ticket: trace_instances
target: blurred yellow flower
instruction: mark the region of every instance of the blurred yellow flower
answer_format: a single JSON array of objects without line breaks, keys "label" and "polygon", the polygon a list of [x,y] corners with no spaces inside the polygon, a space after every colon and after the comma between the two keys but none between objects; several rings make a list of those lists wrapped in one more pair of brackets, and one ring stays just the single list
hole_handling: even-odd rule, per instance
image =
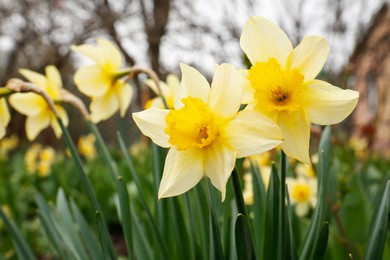
[{"label": "blurred yellow flower", "polygon": [[310,165],[308,164],[298,163],[295,168],[295,173],[296,171],[297,176],[301,176],[305,177],[310,178],[316,177],[316,173],[314,168],[312,164]]},{"label": "blurred yellow flower", "polygon": [[33,144],[27,151],[25,154],[24,158],[27,171],[32,174],[36,172],[39,177],[45,177],[49,175],[51,171],[51,168],[55,158],[55,150],[51,147],[44,147],[44,148],[39,144]]},{"label": "blurred yellow flower", "polygon": [[252,64],[251,68],[242,74],[246,74],[245,89],[249,89],[252,99],[248,104],[248,109],[254,109],[270,117],[280,126],[285,140],[281,145],[282,150],[289,156],[305,163],[310,163],[309,153],[310,123],[325,125],[338,123],[345,119],[355,108],[359,96],[358,92],[350,90],[343,90],[328,83],[315,78],[321,70],[327,59],[329,48],[325,38],[318,36],[306,36],[299,45],[293,49],[291,42],[283,31],[274,23],[262,17],[251,17],[246,23],[241,36],[240,43],[241,47],[248,57]]},{"label": "blurred yellow flower", "polygon": [[299,176],[296,178],[286,177],[286,182],[288,189],[292,205],[295,205],[295,211],[298,216],[303,217],[309,212],[310,208],[314,208],[317,202],[317,178],[306,178]]},{"label": "blurred yellow flower", "polygon": [[253,188],[252,178],[252,174],[249,172],[250,173],[245,173],[243,177],[244,179],[244,186],[243,195],[244,203],[247,205],[253,205],[254,201]]},{"label": "blurred yellow flower", "polygon": [[19,142],[19,138],[15,135],[12,135],[12,136],[4,138],[1,140],[0,141],[0,158],[6,158],[9,152],[17,148]]},{"label": "blurred yellow flower", "polygon": [[250,164],[252,163],[254,167],[256,167],[259,169],[262,179],[265,188],[268,189],[269,180],[271,172],[272,167],[271,166],[271,157],[272,155],[270,151],[266,151],[266,152],[259,154],[250,156],[246,158],[245,159],[243,163],[243,167],[248,170],[250,169]]},{"label": "blurred yellow flower", "polygon": [[353,149],[357,157],[361,159],[365,157],[369,148],[368,142],[366,138],[362,137],[352,136],[349,140],[349,144],[352,149]]},{"label": "blurred yellow flower", "polygon": [[6,129],[8,124],[10,120],[10,115],[6,102],[5,98],[0,98],[0,140],[6,133]]},{"label": "blurred yellow flower", "polygon": [[91,121],[95,123],[105,120],[112,116],[115,112],[119,110],[122,117],[124,116],[132,99],[133,91],[129,84],[120,78],[129,72],[121,68],[123,64],[123,58],[118,48],[111,42],[105,39],[97,39],[97,46],[86,44],[78,46],[72,46],[72,50],[80,53],[86,56],[92,60],[94,64],[85,66],[79,69],[74,76],[75,83],[80,91],[91,98],[90,108],[91,112]]},{"label": "blurred yellow flower", "polygon": [[38,164],[37,166],[37,161],[39,158],[39,153],[42,147],[40,144],[32,144],[26,152],[24,156],[24,158],[26,169],[28,173],[35,173],[37,170]]},{"label": "blurred yellow flower", "polygon": [[222,194],[222,201],[225,197],[226,183],[235,165],[236,158],[244,157],[263,152],[273,148],[282,142],[281,131],[273,121],[255,111],[246,110],[238,112],[240,107],[243,95],[242,79],[239,73],[232,65],[226,64],[215,67],[214,75],[211,87],[205,78],[195,69],[187,65],[181,64],[182,78],[174,106],[174,110],[151,108],[141,112],[133,113],[133,117],[137,125],[144,134],[152,139],[156,144],[170,149],[167,155],[162,179],[160,185],[158,197],[161,198],[174,196],[184,193],[193,187],[205,176],[209,177],[212,183]]},{"label": "blurred yellow flower", "polygon": [[[26,133],[29,140],[34,140],[39,133],[50,125],[54,131],[56,136],[60,137],[62,132],[60,127],[54,114],[45,100],[41,96],[34,93],[17,93],[10,96],[9,101],[13,108],[20,113],[27,116],[26,123]],[[45,69],[46,76],[26,69],[18,70],[27,80],[46,91],[51,98],[55,101],[61,101],[61,95],[60,91],[62,87],[62,82],[60,74],[55,66],[47,66]],[[60,105],[56,104],[56,108],[60,117],[66,126],[68,123],[68,117],[66,112]]]},{"label": "blurred yellow flower", "polygon": [[166,79],[166,83],[162,81],[160,81],[160,85],[161,91],[163,93],[160,93],[154,81],[149,79],[145,81],[145,84],[151,88],[157,96],[157,97],[150,100],[145,104],[145,108],[155,107],[163,109],[166,108],[162,99],[159,95],[162,94],[166,102],[168,110],[169,109],[173,109],[175,100],[179,86],[180,82],[179,78],[175,75],[171,74],[169,74]]},{"label": "blurred yellow flower", "polygon": [[96,150],[95,145],[96,137],[92,134],[88,134],[88,135],[80,137],[80,138],[78,141],[78,149],[79,153],[87,159],[90,160],[94,159],[96,156]]}]

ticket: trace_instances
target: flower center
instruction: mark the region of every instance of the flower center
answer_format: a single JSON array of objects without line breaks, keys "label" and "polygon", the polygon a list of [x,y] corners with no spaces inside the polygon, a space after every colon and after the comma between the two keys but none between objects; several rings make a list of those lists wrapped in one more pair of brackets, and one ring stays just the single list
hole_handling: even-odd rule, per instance
[{"label": "flower center", "polygon": [[257,102],[256,108],[265,113],[275,111],[288,111],[290,112],[300,110],[305,104],[304,89],[305,87],[303,83],[304,76],[302,74],[299,69],[294,69],[284,70],[281,66],[273,57],[266,62],[258,62],[249,69],[248,74],[248,80],[250,81],[251,87],[255,89],[254,97]]},{"label": "flower center", "polygon": [[195,148],[202,148],[211,145],[216,140],[219,135],[219,126],[216,119],[207,106],[201,99],[189,97],[182,100],[184,105],[181,109],[175,110],[171,110],[165,119],[167,124],[167,127],[164,132],[169,135],[169,143],[181,150]]},{"label": "flower center", "polygon": [[301,202],[308,202],[310,197],[311,193],[310,187],[306,184],[299,184],[299,183],[295,185],[291,195],[296,201]]}]

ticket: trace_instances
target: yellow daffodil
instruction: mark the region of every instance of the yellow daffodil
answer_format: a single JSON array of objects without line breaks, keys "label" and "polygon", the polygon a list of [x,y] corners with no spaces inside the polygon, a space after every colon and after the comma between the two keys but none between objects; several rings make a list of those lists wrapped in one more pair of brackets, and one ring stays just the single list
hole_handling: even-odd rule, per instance
[{"label": "yellow daffodil", "polygon": [[309,212],[310,208],[314,208],[317,202],[317,178],[305,178],[300,176],[297,178],[286,177],[286,182],[290,196],[291,204],[295,206],[295,211],[298,216],[303,217]]},{"label": "yellow daffodil", "polygon": [[[28,140],[34,140],[39,133],[50,125],[53,129],[56,136],[60,137],[62,132],[60,127],[54,114],[45,100],[41,96],[34,93],[16,93],[9,97],[10,103],[16,111],[27,116],[26,123],[26,132]],[[60,91],[62,87],[62,82],[61,77],[56,67],[52,66],[47,66],[45,69],[46,76],[26,69],[22,69],[19,71],[27,80],[46,91],[51,98],[55,101],[61,101],[61,95]],[[56,108],[60,117],[66,126],[68,123],[68,117],[66,111],[57,103]]]},{"label": "yellow daffodil", "polygon": [[296,171],[297,176],[301,176],[309,178],[316,177],[316,172],[312,164],[310,165],[308,164],[298,163],[295,168],[295,173]]},{"label": "yellow daffodil", "polygon": [[24,156],[24,160],[27,172],[29,173],[33,173],[36,172],[37,168],[38,167],[37,162],[39,158],[39,154],[42,147],[40,144],[33,144],[26,152]]},{"label": "yellow daffodil", "polygon": [[10,114],[6,103],[5,98],[0,98],[0,140],[6,133],[6,128],[10,120]]},{"label": "yellow daffodil", "polygon": [[232,65],[224,64],[216,67],[211,87],[205,78],[195,69],[181,63],[182,78],[174,106],[174,110],[160,109],[152,107],[144,111],[132,114],[136,124],[145,135],[150,137],[156,144],[169,149],[166,160],[162,179],[160,185],[158,197],[161,198],[179,195],[187,191],[193,187],[205,176],[211,179],[211,183],[222,193],[222,201],[225,197],[226,184],[235,165],[236,158],[244,157],[263,152],[273,148],[282,142],[282,137],[280,129],[273,121],[257,112],[248,110],[238,112],[240,107],[243,95],[242,78],[239,73]]},{"label": "yellow daffodil", "polygon": [[356,106],[359,96],[358,92],[350,90],[343,90],[328,83],[315,78],[321,70],[327,59],[329,48],[325,38],[318,36],[306,36],[298,46],[294,48],[285,33],[274,23],[262,17],[251,17],[246,23],[240,39],[241,47],[253,65],[246,73],[246,87],[250,89],[253,99],[248,106],[270,117],[280,126],[285,140],[280,147],[289,156],[306,163],[310,163],[309,153],[310,123],[325,125],[338,123],[346,118]]},{"label": "yellow daffodil", "polygon": [[92,60],[95,64],[85,66],[79,69],[74,76],[74,80],[79,90],[84,94],[91,98],[90,108],[91,112],[91,121],[96,123],[102,120],[106,120],[119,110],[122,117],[124,116],[132,98],[133,92],[132,88],[124,80],[120,79],[127,72],[122,69],[123,61],[122,55],[116,46],[110,41],[103,39],[97,39],[97,46],[86,44],[78,46],[72,46],[72,50],[80,53],[86,56]]},{"label": "yellow daffodil", "polygon": [[12,135],[12,136],[4,138],[1,140],[0,141],[0,158],[5,158],[8,156],[9,152],[17,148],[19,142],[19,138],[15,135]]},{"label": "yellow daffodil", "polygon": [[166,83],[162,81],[160,81],[160,88],[162,93],[158,90],[156,85],[154,81],[149,79],[145,81],[145,84],[151,88],[156,95],[158,95],[157,97],[150,100],[145,104],[145,108],[155,107],[163,109],[166,108],[162,99],[159,95],[162,95],[164,98],[168,109],[173,109],[174,105],[175,99],[180,82],[178,77],[176,75],[170,74],[169,74],[166,79]]},{"label": "yellow daffodil", "polygon": [[88,134],[88,135],[80,137],[79,141],[78,142],[78,149],[79,153],[85,157],[86,159],[91,160],[95,158],[96,156],[96,150],[95,145],[96,137],[92,134]]}]

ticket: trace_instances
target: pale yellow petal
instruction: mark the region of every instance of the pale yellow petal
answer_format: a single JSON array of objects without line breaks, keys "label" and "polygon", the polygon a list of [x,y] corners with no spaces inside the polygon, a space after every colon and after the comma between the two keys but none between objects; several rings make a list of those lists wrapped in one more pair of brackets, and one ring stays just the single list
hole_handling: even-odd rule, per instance
[{"label": "pale yellow petal", "polygon": [[92,60],[97,64],[100,66],[104,66],[105,62],[105,57],[99,47],[88,44],[82,44],[84,45],[74,46],[76,45],[71,46],[71,48],[72,50],[80,53],[86,56]]},{"label": "pale yellow petal", "polygon": [[129,84],[123,83],[125,82],[121,80],[117,80],[115,87],[117,95],[119,102],[120,116],[123,117],[124,117],[129,106],[131,102],[133,94],[133,90]]},{"label": "pale yellow petal", "polygon": [[158,96],[160,96],[162,94],[163,96],[167,95],[168,91],[168,86],[162,81],[160,81],[159,85],[162,93],[160,93],[160,92],[156,85],[154,80],[148,79],[146,81],[145,79],[145,84],[150,88],[151,88],[154,93]]},{"label": "pale yellow petal", "polygon": [[91,121],[95,123],[97,123],[103,120],[105,120],[111,117],[119,108],[119,101],[115,91],[113,90],[109,90],[104,96],[98,97],[93,98],[90,104],[91,117]]},{"label": "pale yellow petal", "polygon": [[165,148],[170,147],[169,141],[169,136],[164,132],[167,126],[166,123],[165,118],[169,112],[169,110],[164,110],[153,107],[146,110],[132,114],[133,119],[138,127],[144,135],[150,137],[154,143]]},{"label": "pale yellow petal", "polygon": [[173,74],[169,74],[166,79],[166,84],[170,90],[174,92],[175,93],[176,93],[178,88],[180,84],[180,80],[177,76]]},{"label": "pale yellow petal", "polygon": [[27,116],[36,116],[42,112],[42,111],[47,109],[47,104],[44,99],[40,96],[36,94],[32,93],[17,93],[10,96],[9,101],[12,107],[18,112]]},{"label": "pale yellow petal", "polygon": [[175,102],[174,106],[176,110],[184,106],[181,100],[184,98],[189,96],[195,98],[199,98],[207,104],[210,86],[205,77],[199,72],[195,69],[190,66],[183,64],[179,64],[182,72],[182,78],[181,83],[179,87],[177,96]]},{"label": "pale yellow petal", "polygon": [[307,203],[297,203],[295,207],[295,211],[298,217],[304,217],[309,211],[309,204]]},{"label": "pale yellow petal", "polygon": [[0,100],[0,140],[6,133],[6,128],[9,122],[11,117],[5,100],[6,99],[2,98]]},{"label": "pale yellow petal", "polygon": [[256,16],[258,17],[251,17],[247,20],[240,39],[240,45],[242,49],[248,57],[253,66],[257,62],[265,62],[271,58],[275,58],[283,68],[286,65],[288,57],[293,49],[292,45],[286,34],[283,31],[278,25],[263,17]]},{"label": "pale yellow petal", "polygon": [[240,107],[242,101],[243,93],[242,77],[238,70],[232,65],[228,64],[224,64],[215,66],[213,79],[209,96],[208,104],[214,114],[224,118],[229,118],[234,117],[237,113]]},{"label": "pale yellow petal", "polygon": [[326,39],[320,36],[306,36],[302,41],[293,51],[291,55],[291,68],[298,68],[304,76],[304,80],[306,81],[314,79],[319,73],[322,69],[327,59],[329,51],[329,47]]},{"label": "pale yellow petal", "polygon": [[289,113],[279,113],[279,125],[282,131],[284,137],[284,141],[281,145],[282,150],[290,157],[298,160],[304,163],[310,164],[309,148],[310,130],[310,124],[308,116],[303,112],[293,112]]},{"label": "pale yellow petal", "polygon": [[221,134],[220,138],[222,138],[234,148],[237,152],[237,158],[245,157],[262,153],[271,149],[282,143],[283,137],[281,130],[277,124],[269,118],[255,111],[249,110],[243,110],[231,121],[227,124],[225,131]]},{"label": "pale yellow petal", "polygon": [[110,86],[110,80],[100,67],[95,65],[85,66],[81,68],[75,73],[74,77],[74,81],[80,91],[84,94],[91,97],[98,97],[104,95],[108,90]]},{"label": "pale yellow petal", "polygon": [[36,116],[31,117],[27,117],[26,122],[26,126],[25,124],[27,138],[31,141],[34,140],[41,131],[46,128],[50,125],[50,112],[44,112]]},{"label": "pale yellow petal", "polygon": [[189,150],[178,151],[174,148],[171,148],[168,153],[166,159],[162,179],[160,185],[158,196],[159,199],[167,197],[177,196],[186,192],[192,188],[202,179],[204,170],[202,164],[202,157],[201,153],[195,151],[197,149]]},{"label": "pale yellow petal", "polygon": [[240,70],[241,76],[242,76],[243,90],[244,91],[242,103],[245,104],[247,104],[253,101],[254,99],[254,95],[255,91],[254,88],[251,87],[250,82],[247,78],[248,76],[248,70]]},{"label": "pale yellow petal", "polygon": [[358,101],[359,95],[358,91],[348,90],[344,90],[340,88],[334,86],[326,82],[318,80],[314,80],[309,83],[308,88],[308,96],[310,100],[308,107],[308,109],[310,116],[310,121],[313,123],[323,125],[329,125],[338,123],[344,120],[348,116],[350,115],[356,106]]},{"label": "pale yellow petal", "polygon": [[105,58],[106,65],[107,64],[109,64],[109,67],[111,71],[115,70],[120,68],[123,62],[123,59],[120,51],[116,45],[112,42],[108,40],[103,38],[100,38],[96,40],[98,44],[101,48],[101,50]]},{"label": "pale yellow petal", "polygon": [[226,194],[226,185],[229,178],[235,166],[236,156],[237,155],[235,151],[223,145],[215,144],[210,146],[205,149],[204,156],[204,160],[205,174],[210,178],[211,182],[222,194],[222,201],[224,201]]},{"label": "pale yellow petal", "polygon": [[47,83],[46,77],[43,75],[39,73],[26,69],[20,69],[19,72],[24,77],[30,82],[44,89],[46,89]]},{"label": "pale yellow petal", "polygon": [[[62,135],[62,131],[60,126],[57,120],[54,115],[53,115],[51,119],[51,126],[57,138],[58,138]],[[64,125],[67,126],[69,122],[68,116],[64,108],[60,107],[61,106],[56,106],[57,111]]]},{"label": "pale yellow petal", "polygon": [[46,75],[48,83],[48,88],[47,90],[50,96],[55,99],[59,99],[60,97],[60,93],[59,91],[61,87],[62,89],[62,81],[61,76],[59,72],[55,66],[50,65],[45,68]]}]

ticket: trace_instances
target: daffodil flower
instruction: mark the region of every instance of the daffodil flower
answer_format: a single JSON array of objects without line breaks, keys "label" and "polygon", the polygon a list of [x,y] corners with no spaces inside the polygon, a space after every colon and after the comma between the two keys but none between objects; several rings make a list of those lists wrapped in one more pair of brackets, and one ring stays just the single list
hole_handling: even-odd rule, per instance
[{"label": "daffodil flower", "polygon": [[[62,132],[55,115],[43,97],[34,93],[17,93],[10,96],[9,101],[13,108],[20,113],[27,116],[25,128],[27,137],[30,141],[35,139],[39,133],[50,125],[58,139],[60,137]],[[28,81],[41,88],[55,101],[61,101],[61,95],[60,91],[62,87],[62,82],[60,74],[55,66],[47,66],[45,69],[46,76],[26,69],[22,69],[19,71]],[[56,109],[65,126],[68,124],[68,117],[66,112],[60,105],[56,104]]]},{"label": "daffodil flower", "polygon": [[80,53],[86,56],[92,60],[94,64],[85,66],[79,69],[74,76],[75,83],[80,91],[91,98],[90,108],[91,114],[91,121],[95,123],[105,120],[111,117],[115,112],[119,110],[122,117],[124,116],[128,108],[132,98],[133,92],[132,88],[121,77],[129,72],[122,68],[123,62],[122,55],[116,46],[108,40],[102,39],[97,39],[97,46],[86,44],[78,46],[72,46],[72,50]]},{"label": "daffodil flower", "polygon": [[146,103],[145,108],[155,107],[163,109],[165,108],[165,105],[162,99],[162,97],[164,98],[168,109],[173,109],[174,105],[175,97],[176,97],[178,88],[180,83],[179,79],[176,75],[170,74],[169,74],[166,79],[166,83],[162,81],[160,81],[161,94],[154,81],[149,79],[145,81],[145,84],[151,88],[156,95],[158,95],[157,97],[150,100]]},{"label": "daffodil flower", "polygon": [[241,47],[253,65],[246,73],[246,85],[250,84],[250,89],[252,96],[252,101],[248,103],[248,108],[252,108],[270,117],[280,126],[285,140],[280,147],[289,156],[305,163],[310,163],[309,153],[310,123],[325,125],[338,123],[345,119],[355,108],[359,96],[358,92],[350,90],[343,90],[328,83],[315,78],[321,70],[327,59],[329,48],[325,38],[318,36],[306,36],[298,46],[294,48],[285,33],[274,23],[262,17],[251,17],[246,23],[240,39]]},{"label": "daffodil flower", "polygon": [[242,78],[237,70],[232,65],[224,64],[216,67],[211,87],[205,78],[195,69],[181,63],[182,78],[174,106],[174,110],[151,108],[137,113],[133,113],[133,117],[137,125],[144,134],[149,137],[158,145],[169,149],[166,159],[158,196],[160,198],[175,196],[184,193],[193,187],[205,176],[210,177],[211,182],[222,194],[222,201],[225,197],[226,184],[235,165],[236,158],[244,157],[260,153],[273,148],[282,142],[281,129],[271,120],[255,111],[247,110],[238,112],[240,107],[243,95]]},{"label": "daffodil flower", "polygon": [[295,205],[295,211],[298,216],[303,217],[309,212],[310,208],[314,208],[317,202],[317,178],[305,178],[300,176],[297,178],[286,177],[286,183],[289,190],[290,197],[292,205]]},{"label": "daffodil flower", "polygon": [[0,140],[6,133],[6,128],[10,120],[10,115],[6,102],[5,98],[0,98]]}]

